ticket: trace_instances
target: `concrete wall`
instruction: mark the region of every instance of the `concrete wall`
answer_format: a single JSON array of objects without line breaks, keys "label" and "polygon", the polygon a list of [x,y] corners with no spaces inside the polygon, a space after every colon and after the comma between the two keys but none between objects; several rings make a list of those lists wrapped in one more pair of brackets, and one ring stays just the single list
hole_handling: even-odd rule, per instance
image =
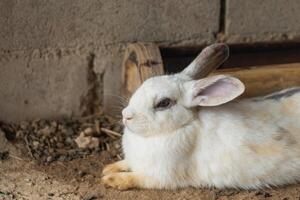
[{"label": "concrete wall", "polygon": [[268,43],[293,41],[294,42],[299,42],[300,38],[300,0],[252,0],[248,1],[240,0],[226,0],[225,23],[225,41],[232,43],[266,42]]},{"label": "concrete wall", "polygon": [[267,42],[297,40],[300,34],[299,21],[300,14],[296,13],[300,4],[299,0],[289,0],[285,1],[275,0],[266,1],[262,0],[243,1],[239,0],[227,0],[223,3],[219,0],[141,0],[117,0],[111,1],[97,0],[0,0],[0,120],[11,121],[39,118],[55,118],[77,116],[95,111],[102,104],[109,105],[113,96],[121,94],[121,66],[124,47],[129,43],[138,41],[149,42],[154,42],[163,47],[201,46],[220,41],[226,41],[232,43]]}]

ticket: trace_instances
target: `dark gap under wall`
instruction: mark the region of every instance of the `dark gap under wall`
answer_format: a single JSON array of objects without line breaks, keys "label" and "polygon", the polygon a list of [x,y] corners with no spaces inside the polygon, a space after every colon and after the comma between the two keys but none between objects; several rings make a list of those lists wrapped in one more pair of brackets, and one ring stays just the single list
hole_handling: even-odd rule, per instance
[{"label": "dark gap under wall", "polygon": [[225,14],[226,8],[226,0],[220,0],[220,9],[219,24],[219,28],[218,33],[220,34],[224,34],[225,32],[225,27],[226,21],[225,23],[226,17],[226,12]]},{"label": "dark gap under wall", "polygon": [[[292,44],[260,45],[230,45],[230,58],[218,69],[231,68],[242,68],[254,66],[262,66],[267,65],[280,64],[293,63],[300,62],[300,43],[296,43]],[[165,48],[161,49],[161,53],[164,64],[165,70],[168,73],[175,73],[180,71],[184,68],[201,52],[202,48],[196,47],[188,47],[186,48]]]}]

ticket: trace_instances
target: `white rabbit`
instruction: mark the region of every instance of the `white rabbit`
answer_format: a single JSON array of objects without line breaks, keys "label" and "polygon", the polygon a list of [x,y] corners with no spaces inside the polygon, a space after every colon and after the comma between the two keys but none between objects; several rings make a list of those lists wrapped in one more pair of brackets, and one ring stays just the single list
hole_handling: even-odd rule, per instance
[{"label": "white rabbit", "polygon": [[145,81],[132,96],[127,107],[122,111],[125,128],[122,140],[125,159],[105,167],[102,180],[103,184],[122,190],[132,188],[161,188],[170,189],[190,186],[197,187],[238,188],[248,189],[289,184],[300,180],[300,88],[293,88],[263,97],[248,99],[227,103],[244,92],[244,84],[236,78],[224,75],[219,75],[206,78],[202,78],[203,74],[206,75],[210,72],[203,66],[208,65],[217,67],[228,57],[228,47],[223,44],[215,44],[205,49],[185,70],[178,74],[153,77]]}]

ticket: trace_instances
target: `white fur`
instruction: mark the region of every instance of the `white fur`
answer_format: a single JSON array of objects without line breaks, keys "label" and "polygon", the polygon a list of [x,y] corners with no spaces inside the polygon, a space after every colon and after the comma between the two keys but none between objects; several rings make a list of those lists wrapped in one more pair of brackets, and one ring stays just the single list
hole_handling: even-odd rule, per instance
[{"label": "white fur", "polygon": [[[189,186],[204,187],[214,186],[218,188],[228,187],[233,188],[243,188],[247,189],[281,185],[295,182],[300,180],[300,92],[279,99],[263,98],[247,99],[213,107],[189,106],[191,82],[177,74],[151,78],[144,82],[132,97],[127,108],[123,112],[124,118],[130,116],[131,120],[124,120],[126,128],[123,137],[123,148],[125,155],[125,161],[132,171],[153,178],[153,182],[145,183],[146,188],[176,188]],[[166,96],[176,99],[176,104],[168,109],[161,111],[154,111],[153,105],[157,99]]]}]

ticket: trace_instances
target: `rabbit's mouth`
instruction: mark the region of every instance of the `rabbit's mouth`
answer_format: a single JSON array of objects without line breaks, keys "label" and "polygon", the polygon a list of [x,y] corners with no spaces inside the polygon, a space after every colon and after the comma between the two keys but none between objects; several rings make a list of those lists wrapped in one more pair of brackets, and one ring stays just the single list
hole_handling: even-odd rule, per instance
[{"label": "rabbit's mouth", "polygon": [[123,119],[123,123],[124,127],[130,131],[130,132],[134,132],[133,129],[131,129],[128,123],[128,121]]}]

